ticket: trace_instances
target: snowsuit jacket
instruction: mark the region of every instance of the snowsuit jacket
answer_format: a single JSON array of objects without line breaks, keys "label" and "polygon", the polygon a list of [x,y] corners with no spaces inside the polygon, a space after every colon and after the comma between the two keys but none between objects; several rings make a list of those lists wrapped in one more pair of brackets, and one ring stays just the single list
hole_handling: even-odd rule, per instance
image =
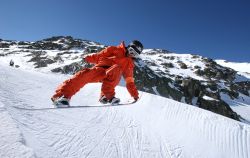
[{"label": "snowsuit jacket", "polygon": [[126,82],[126,87],[131,96],[135,98],[136,99],[138,99],[138,92],[134,82],[133,72],[134,70],[134,62],[132,58],[126,56],[126,48],[124,42],[123,42],[118,46],[111,46],[106,48],[98,53],[90,55],[85,57],[85,61],[89,63],[95,64],[95,67],[110,67],[116,65],[120,68],[122,76],[123,76]]}]

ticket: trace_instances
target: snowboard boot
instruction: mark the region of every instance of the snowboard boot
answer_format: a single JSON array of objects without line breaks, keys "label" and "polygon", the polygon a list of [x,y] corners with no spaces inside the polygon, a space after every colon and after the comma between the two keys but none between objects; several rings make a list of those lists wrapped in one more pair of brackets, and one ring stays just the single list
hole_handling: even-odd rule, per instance
[{"label": "snowboard boot", "polygon": [[99,100],[99,102],[101,102],[103,104],[111,103],[112,105],[119,104],[120,100],[119,98],[113,97],[113,98],[109,100],[103,95]]},{"label": "snowboard boot", "polygon": [[52,101],[55,106],[59,108],[65,107],[69,107],[70,106],[69,102],[70,100],[69,99],[64,97],[63,95],[62,97],[56,98],[51,98]]},{"label": "snowboard boot", "polygon": [[116,105],[120,103],[120,99],[115,97],[114,97],[108,101],[113,105]]},{"label": "snowboard boot", "polygon": [[103,104],[107,104],[108,102],[108,100],[104,95],[100,97],[102,98],[99,99],[99,103],[100,102]]}]

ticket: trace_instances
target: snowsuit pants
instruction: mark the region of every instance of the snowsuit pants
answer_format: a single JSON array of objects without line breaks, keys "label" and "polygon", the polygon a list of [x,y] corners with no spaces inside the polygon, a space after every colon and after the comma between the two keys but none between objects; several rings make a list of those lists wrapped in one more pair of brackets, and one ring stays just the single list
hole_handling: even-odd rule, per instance
[{"label": "snowsuit pants", "polygon": [[71,78],[65,81],[60,85],[58,86],[54,95],[53,94],[53,98],[55,98],[63,96],[69,99],[82,88],[85,84],[89,83],[102,82],[101,93],[101,95],[105,95],[107,99],[112,99],[115,95],[115,88],[118,84],[121,78],[121,69],[119,65],[114,65],[108,68],[104,67],[99,67],[97,66],[90,69],[86,68],[78,72]]}]

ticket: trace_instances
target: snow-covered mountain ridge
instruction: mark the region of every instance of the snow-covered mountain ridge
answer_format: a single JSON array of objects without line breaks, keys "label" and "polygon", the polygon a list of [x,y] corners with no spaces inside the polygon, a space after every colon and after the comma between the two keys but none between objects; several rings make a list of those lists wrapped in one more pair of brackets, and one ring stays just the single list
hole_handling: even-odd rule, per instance
[{"label": "snow-covered mountain ridge", "polygon": [[[125,106],[81,108],[46,110],[22,110],[13,107],[28,108],[47,108],[51,107],[50,97],[53,93],[56,86],[70,76],[68,75],[46,73],[42,73],[32,70],[17,69],[0,62],[0,122],[1,126],[0,131],[0,158],[31,158],[35,157],[64,158],[124,158],[225,158],[249,158],[250,154],[250,126],[248,125],[208,111],[169,99],[140,91],[141,98],[136,104]],[[98,104],[98,100],[100,84],[90,84],[85,87],[76,95],[72,99],[72,106],[77,105],[94,105]],[[124,100],[130,97],[124,87],[116,87],[117,96]]]},{"label": "snow-covered mountain ridge", "polygon": [[[250,121],[250,103],[249,99],[250,93],[250,84],[248,76],[244,76],[233,69],[219,65],[211,59],[203,57],[198,55],[173,53],[166,50],[156,49],[146,49],[141,56],[142,59],[137,61],[136,64],[135,78],[138,89],[143,91],[173,99],[182,102],[197,106],[223,115],[238,120]],[[35,42],[28,42],[8,41],[0,40],[0,61],[8,64],[9,60],[14,58],[14,62],[22,68],[30,69],[34,69],[45,72],[58,72],[68,74],[73,74],[83,67],[91,66],[82,61],[82,55],[90,53],[94,53],[106,47],[103,45],[96,42],[86,40],[74,39],[71,37],[58,36]]]},{"label": "snow-covered mountain ridge", "polygon": [[244,62],[239,63],[235,62],[229,62],[225,60],[216,60],[217,63],[223,66],[228,67],[233,69],[243,76],[248,77],[246,78],[250,78],[250,63]]}]

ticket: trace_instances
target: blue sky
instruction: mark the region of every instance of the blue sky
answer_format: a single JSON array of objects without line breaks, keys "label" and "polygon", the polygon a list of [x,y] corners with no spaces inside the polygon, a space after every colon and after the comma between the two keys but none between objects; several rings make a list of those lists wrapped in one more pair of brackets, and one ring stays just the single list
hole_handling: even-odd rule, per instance
[{"label": "blue sky", "polygon": [[35,41],[57,35],[70,35],[76,38],[86,39],[96,41],[108,45],[117,45],[123,40],[128,42],[134,39],[139,39],[144,44],[145,48],[160,48],[165,49],[179,53],[188,53],[197,54],[216,59],[225,59],[231,61],[250,62],[250,0],[136,0],[125,0],[121,1],[117,0],[1,0],[0,5],[0,39]]}]

